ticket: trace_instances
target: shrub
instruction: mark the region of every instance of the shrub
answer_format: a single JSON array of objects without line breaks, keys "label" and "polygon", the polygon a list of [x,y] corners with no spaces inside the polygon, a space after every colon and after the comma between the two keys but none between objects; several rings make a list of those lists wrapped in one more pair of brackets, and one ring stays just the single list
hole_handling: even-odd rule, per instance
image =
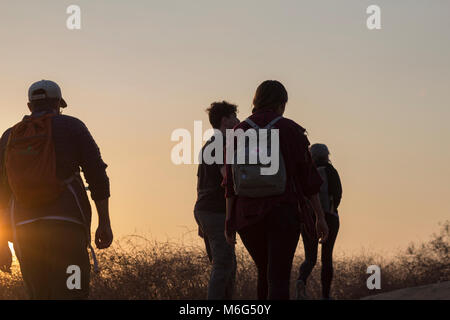
[{"label": "shrub", "polygon": [[[140,236],[128,236],[117,242],[110,249],[97,252],[101,270],[99,274],[92,273],[91,286],[91,299],[205,299],[211,267],[202,246],[152,241]],[[336,255],[334,261],[335,274],[333,283],[332,294],[336,299],[357,299],[375,293],[386,292],[397,289],[450,280],[450,220],[442,224],[440,233],[432,236],[431,240],[420,245],[411,244],[405,251],[400,252],[392,259],[387,260],[376,254],[362,253],[352,256]],[[238,264],[235,299],[256,299],[256,270],[253,262],[243,247],[238,246],[236,251]],[[15,260],[11,274],[0,275],[0,299],[25,299],[26,295],[19,268]],[[381,269],[382,289],[372,292],[366,288],[367,267],[373,264],[379,265]],[[311,298],[320,298],[320,261],[308,281],[308,290]],[[294,294],[294,285],[303,256],[298,253],[293,262],[291,294]]]}]

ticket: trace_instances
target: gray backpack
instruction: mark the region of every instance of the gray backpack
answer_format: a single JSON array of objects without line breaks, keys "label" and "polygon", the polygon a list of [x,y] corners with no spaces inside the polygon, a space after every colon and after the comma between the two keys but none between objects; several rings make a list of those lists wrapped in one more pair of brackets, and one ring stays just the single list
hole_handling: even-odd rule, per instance
[{"label": "gray backpack", "polygon": [[334,213],[334,209],[333,200],[332,196],[330,196],[329,192],[327,171],[325,166],[321,166],[317,168],[317,169],[323,181],[323,182],[320,189],[319,194],[320,201],[323,211],[327,213]]},{"label": "gray backpack", "polygon": [[[263,128],[258,127],[252,120],[248,119],[244,120],[256,131],[258,142],[258,146],[249,146],[249,143],[245,143],[245,164],[238,163],[238,150],[235,151],[234,158],[234,162],[232,165],[232,170],[235,195],[247,197],[256,198],[280,195],[285,192],[287,178],[284,160],[280,149],[273,152],[279,152],[279,167],[277,172],[272,175],[265,175],[261,174],[261,169],[270,167],[270,164],[262,164],[260,161],[259,150],[260,142],[260,129],[267,129],[267,155],[272,156],[271,136],[273,125],[283,117],[279,116],[273,120]],[[258,154],[257,159],[257,163],[253,164],[249,163],[250,154],[255,152]]]}]

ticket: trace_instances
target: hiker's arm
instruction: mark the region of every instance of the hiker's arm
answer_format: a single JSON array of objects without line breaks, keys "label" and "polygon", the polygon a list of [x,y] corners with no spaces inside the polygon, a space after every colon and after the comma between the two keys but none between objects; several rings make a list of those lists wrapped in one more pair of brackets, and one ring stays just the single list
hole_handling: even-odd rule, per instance
[{"label": "hiker's arm", "polygon": [[293,144],[290,148],[294,154],[296,165],[298,172],[298,176],[302,191],[304,195],[308,198],[318,193],[323,182],[314,164],[310,153],[309,148],[310,143],[305,133],[304,129],[299,128],[292,133],[293,136],[296,135],[296,139],[291,140]]},{"label": "hiker's arm", "polygon": [[309,197],[310,201],[315,213],[316,217],[317,220],[321,219],[325,219],[325,215],[321,206],[319,195],[320,194],[317,194]]},{"label": "hiker's arm", "polygon": [[0,210],[1,218],[6,218],[9,216],[8,211],[9,204],[12,192],[11,191],[6,173],[5,162],[5,156],[6,148],[10,130],[7,130],[2,136],[0,140]]},{"label": "hiker's arm", "polygon": [[111,244],[113,240],[113,235],[111,227],[109,212],[109,202],[108,198],[103,200],[99,200],[95,201],[95,204],[97,209],[99,220],[99,224],[96,233],[95,237],[95,241],[97,248],[102,249],[108,248]]},{"label": "hiker's arm", "polygon": [[226,208],[225,231],[225,236],[227,241],[230,245],[234,245],[236,242],[236,235],[234,223],[234,206],[236,198],[232,184],[232,172],[231,165],[225,163],[224,167],[225,173],[224,178],[222,184],[225,188]]},{"label": "hiker's arm", "polygon": [[321,243],[326,242],[328,235],[328,228],[320,202],[319,195],[320,188],[323,182],[312,160],[311,154],[309,150],[309,141],[305,134],[305,131],[301,129],[296,132],[300,146],[297,150],[301,152],[295,156],[297,157],[300,180],[302,190],[305,196],[309,198],[316,216],[316,230]]},{"label": "hiker's arm", "polygon": [[99,223],[99,225],[110,225],[109,206],[109,199],[105,199],[103,200],[99,200],[95,201],[96,208],[98,213]]},{"label": "hiker's arm", "polygon": [[326,224],[325,216],[320,203],[319,194],[315,194],[309,198],[312,206],[314,210],[316,217],[316,227],[318,236],[320,240],[320,244],[326,241],[328,237],[328,231],[329,233],[327,222]]},{"label": "hiker's arm", "polygon": [[12,258],[12,254],[10,250],[8,241],[12,240],[11,239],[9,229],[10,231],[10,222],[5,219],[8,215],[2,210],[0,210],[0,216],[1,214],[0,221],[0,270],[4,272],[11,273]]},{"label": "hiker's arm", "polygon": [[109,209],[109,204],[110,190],[109,179],[106,173],[106,169],[107,165],[102,160],[99,148],[85,125],[81,121],[77,120],[77,125],[75,130],[74,137],[78,150],[80,165],[82,169],[91,193],[91,197],[94,201],[96,206],[99,218],[99,224],[95,236],[95,241],[97,248],[102,249],[108,248],[111,244],[113,239],[113,234],[111,228]]},{"label": "hiker's arm", "polygon": [[9,185],[4,163],[5,157],[6,147],[9,136],[10,130],[7,130],[3,135],[0,140],[0,244],[6,243],[6,246],[8,241],[12,241],[12,236],[11,232],[10,223],[9,204],[12,193]]},{"label": "hiker's arm", "polygon": [[8,210],[2,208],[0,211],[0,270],[4,272],[11,273],[12,258],[12,254],[8,242],[12,240],[11,228],[11,224],[9,218]]},{"label": "hiker's arm", "polygon": [[233,209],[235,201],[235,196],[226,198],[226,230],[228,233],[227,222],[230,221],[231,221],[233,213]]},{"label": "hiker's arm", "polygon": [[95,201],[100,201],[110,197],[110,186],[109,179],[106,173],[107,166],[102,159],[100,151],[95,141],[86,126],[79,119],[78,122],[74,139],[78,149],[79,162],[89,187],[91,194],[91,198]]},{"label": "hiker's arm", "polygon": [[235,200],[235,196],[230,197],[226,198],[226,213],[225,232],[225,236],[227,241],[230,245],[234,245],[236,242],[236,233],[232,224],[233,218],[232,220],[233,211]]},{"label": "hiker's arm", "polygon": [[7,273],[11,273],[12,257],[12,255],[9,247],[8,242],[2,242],[0,245],[0,270]]},{"label": "hiker's arm", "polygon": [[4,167],[5,151],[6,147],[7,137],[6,132],[0,140],[0,270],[4,272],[11,273],[12,255],[9,246],[8,241],[12,240],[10,229],[10,224],[8,210],[8,205],[11,194],[11,190],[7,181],[6,172]]}]

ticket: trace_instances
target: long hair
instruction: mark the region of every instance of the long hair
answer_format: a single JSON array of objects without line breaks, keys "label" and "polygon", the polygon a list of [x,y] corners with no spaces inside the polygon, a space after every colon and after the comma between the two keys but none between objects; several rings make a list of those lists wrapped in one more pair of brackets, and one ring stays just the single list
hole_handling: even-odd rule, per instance
[{"label": "long hair", "polygon": [[286,104],[288,100],[288,95],[287,91],[283,85],[279,81],[273,80],[267,80],[260,84],[257,89],[253,101],[253,105],[254,107],[252,111],[253,113],[258,111],[267,110],[275,110],[282,105]]}]

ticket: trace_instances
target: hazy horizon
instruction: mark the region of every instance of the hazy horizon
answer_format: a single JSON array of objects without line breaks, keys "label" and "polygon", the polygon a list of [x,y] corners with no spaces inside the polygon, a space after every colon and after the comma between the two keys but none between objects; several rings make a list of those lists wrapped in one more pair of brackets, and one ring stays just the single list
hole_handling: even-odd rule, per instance
[{"label": "hazy horizon", "polygon": [[[195,237],[196,226],[192,212],[196,197],[196,165],[175,166],[170,159],[171,150],[176,143],[170,140],[171,132],[179,127],[193,131],[194,120],[202,120],[204,130],[210,128],[205,110],[212,101],[225,100],[239,105],[238,117],[242,120],[250,114],[252,97],[259,83],[268,79],[281,80],[290,94],[285,116],[294,120],[307,129],[311,143],[327,143],[331,152],[331,159],[341,176],[344,191],[340,210],[341,226],[336,244],[337,251],[349,252],[358,249],[389,250],[405,246],[412,241],[426,240],[432,232],[439,231],[438,223],[449,219],[450,170],[449,127],[446,122],[450,115],[450,44],[448,40],[450,1],[394,1],[308,1],[195,1],[76,1],[82,11],[82,30],[71,31],[66,28],[66,9],[72,1],[43,1],[31,3],[20,0],[0,4],[0,63],[1,109],[0,128],[2,132],[20,120],[27,111],[27,90],[32,82],[48,78],[59,83],[69,107],[63,112],[84,121],[100,147],[111,181],[111,216],[116,238],[133,233],[150,234],[160,240]],[[382,12],[382,30],[370,31],[366,28],[366,8],[372,4],[380,5]]]}]

